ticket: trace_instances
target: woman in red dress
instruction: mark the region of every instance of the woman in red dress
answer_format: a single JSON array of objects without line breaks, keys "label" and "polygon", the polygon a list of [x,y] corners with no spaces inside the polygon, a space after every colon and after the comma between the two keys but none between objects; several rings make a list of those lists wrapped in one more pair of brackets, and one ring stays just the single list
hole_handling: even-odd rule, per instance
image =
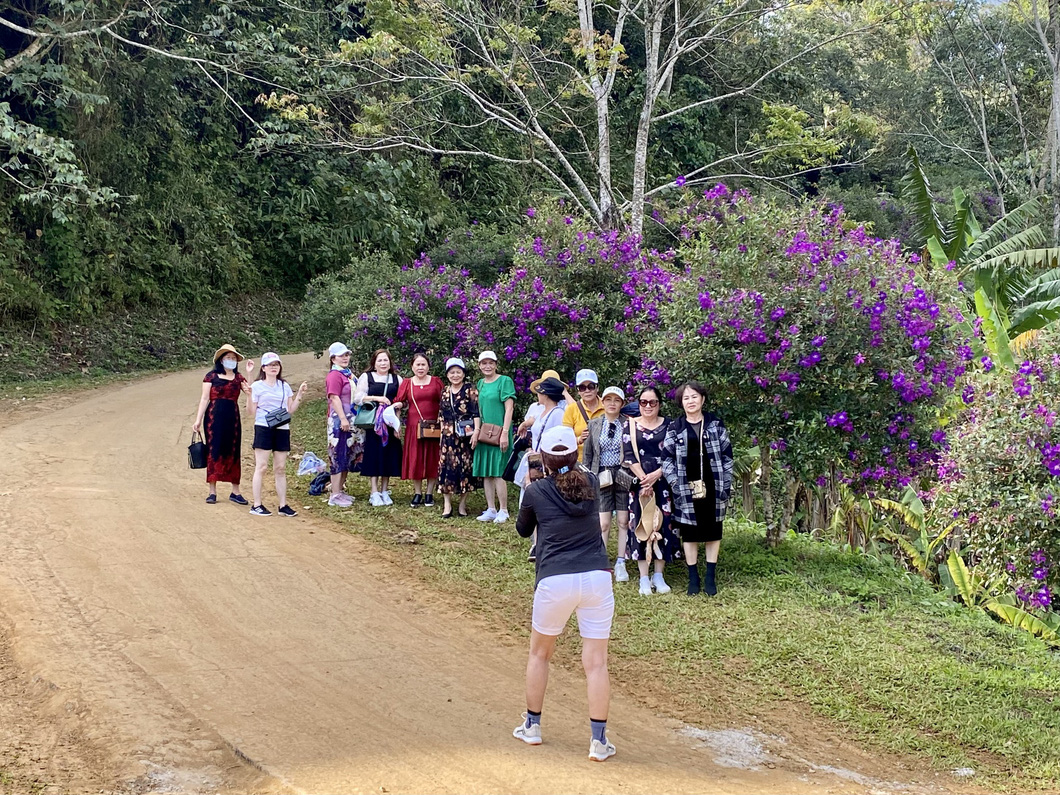
[{"label": "woman in red dress", "polygon": [[[215,352],[213,369],[206,374],[203,380],[202,392],[193,431],[203,430],[207,449],[207,463],[206,476],[209,492],[206,503],[216,504],[216,483],[220,481],[232,484],[229,500],[241,505],[249,504],[240,492],[241,470],[241,425],[238,401],[241,394],[251,392],[245,377],[238,372],[238,362],[244,358],[232,345],[226,344]],[[253,366],[252,361],[246,361],[248,373]]]},{"label": "woman in red dress", "polygon": [[[430,362],[426,354],[420,353],[414,357],[412,365],[413,376],[404,380],[400,386],[393,405],[395,409],[408,408],[407,416],[404,455],[402,461],[401,478],[413,481],[414,495],[411,502],[412,507],[426,506],[433,507],[439,469],[440,451],[440,442],[438,437],[421,438],[420,422],[425,421],[435,423],[434,427],[438,427],[439,408],[443,385],[440,379],[429,374]],[[422,489],[424,479],[426,483],[425,496]]]}]

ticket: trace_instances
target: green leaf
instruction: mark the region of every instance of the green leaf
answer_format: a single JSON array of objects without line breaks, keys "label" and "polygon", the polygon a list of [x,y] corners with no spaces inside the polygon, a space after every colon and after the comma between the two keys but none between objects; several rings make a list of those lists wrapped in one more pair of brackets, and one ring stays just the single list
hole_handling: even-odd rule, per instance
[{"label": "green leaf", "polygon": [[980,287],[975,290],[975,303],[977,313],[982,320],[981,330],[988,350],[997,363],[1007,369],[1013,369],[1015,365],[1009,345],[1009,339],[1007,333],[1008,324],[996,304],[987,293],[987,289]]},{"label": "green leaf", "polygon": [[1015,627],[1026,631],[1054,645],[1060,645],[1060,633],[1054,628],[1029,612],[1019,607],[1002,603],[995,600],[984,605],[987,609],[999,617],[1002,621]]},{"label": "green leaf", "polygon": [[908,170],[902,181],[902,194],[913,207],[915,229],[918,235],[926,241],[933,237],[941,241],[947,239],[946,229],[932,198],[930,185],[918,154],[914,146],[910,146],[907,153],[909,160]]},{"label": "green leaf", "polygon": [[951,551],[947,563],[947,568],[953,584],[962,601],[969,607],[974,607],[977,603],[977,584],[974,577],[961,557],[955,551]]},{"label": "green leaf", "polygon": [[956,213],[951,239],[947,242],[948,248],[946,252],[948,261],[960,261],[969,245],[973,242],[972,228],[975,223],[974,215],[971,208],[970,200],[961,188],[955,188],[953,192]]}]

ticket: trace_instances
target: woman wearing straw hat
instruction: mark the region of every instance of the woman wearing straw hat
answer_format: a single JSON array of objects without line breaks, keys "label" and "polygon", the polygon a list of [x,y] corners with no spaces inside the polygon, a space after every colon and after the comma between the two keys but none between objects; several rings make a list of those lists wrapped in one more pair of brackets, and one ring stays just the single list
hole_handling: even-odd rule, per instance
[{"label": "woman wearing straw hat", "polygon": [[[230,344],[225,344],[216,351],[213,358],[215,366],[203,378],[201,397],[193,427],[194,432],[203,431],[207,449],[207,462],[206,475],[209,491],[206,503],[216,504],[216,483],[220,481],[232,484],[229,500],[240,505],[247,505],[248,501],[240,494],[241,468],[240,460],[241,440],[241,425],[238,401],[241,393],[249,394],[250,389],[244,376],[238,372],[238,363],[245,358]],[[253,369],[253,361],[246,361],[247,373]]]},{"label": "woman wearing straw hat", "polygon": [[[679,538],[671,522],[672,509],[670,487],[661,468],[661,449],[669,421],[660,415],[661,395],[655,387],[645,387],[640,391],[638,401],[641,414],[639,418],[629,418],[623,438],[625,460],[630,462],[630,469],[639,481],[639,488],[630,492],[630,510],[628,542],[630,557],[637,561],[640,574],[639,591],[641,595],[651,595],[652,591],[661,594],[669,593],[671,589],[662,577],[665,564],[681,558],[682,552]],[[654,573],[649,579],[649,563],[654,559]]]},{"label": "woman wearing straw hat", "polygon": [[617,752],[606,736],[610,689],[607,661],[609,637],[614,613],[614,601],[607,554],[599,529],[596,477],[578,465],[578,442],[573,429],[562,424],[543,433],[539,445],[546,477],[529,484],[515,524],[518,533],[525,538],[538,533],[538,548],[531,637],[526,676],[526,715],[512,735],[530,745],[542,744],[541,717],[550,664],[557,641],[572,613],[576,612],[582,641],[582,662],[586,674],[591,735],[589,759],[603,762]]}]

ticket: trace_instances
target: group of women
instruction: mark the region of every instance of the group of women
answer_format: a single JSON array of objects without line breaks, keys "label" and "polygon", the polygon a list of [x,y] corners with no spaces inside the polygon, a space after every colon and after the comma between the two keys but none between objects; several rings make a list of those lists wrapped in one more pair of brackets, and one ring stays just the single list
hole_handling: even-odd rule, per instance
[{"label": "group of women", "polygon": [[[328,348],[330,369],[325,379],[331,506],[346,507],[354,501],[346,490],[347,475],[355,471],[370,479],[372,506],[392,505],[390,478],[397,477],[413,482],[412,507],[433,506],[436,491],[443,495],[443,518],[467,515],[467,495],[482,482],[488,507],[477,519],[502,523],[509,520],[507,481],[520,488],[517,533],[532,540],[530,559],[537,564],[531,639],[526,675],[526,713],[512,735],[531,746],[542,743],[541,716],[550,661],[559,635],[574,612],[582,635],[591,725],[590,760],[604,761],[617,752],[605,733],[610,694],[607,655],[614,603],[607,544],[613,519],[619,528],[614,580],[627,581],[626,558],[637,562],[641,595],[670,592],[663,574],[666,564],[683,559],[688,569],[688,594],[716,593],[715,571],[732,479],[733,452],[722,420],[706,410],[705,387],[692,381],[675,390],[682,415],[670,420],[662,413],[664,397],[655,386],[643,387],[631,404],[620,387],[609,386],[600,393],[597,373],[587,368],[576,373],[577,400],[555,370],[547,370],[529,386],[534,399],[514,434],[512,427],[516,392],[513,379],[500,373],[497,354],[487,350],[478,355],[479,378],[472,386],[464,360],[453,356],[444,363],[445,381],[431,374],[431,361],[423,352],[412,358],[410,377],[401,377],[386,349],[377,350],[359,375],[350,370],[351,350],[338,341]],[[254,424],[255,470],[251,514],[271,515],[261,502],[261,482],[271,454],[281,515],[297,515],[287,504],[284,467],[290,447],[290,419],[300,406],[308,385],[302,382],[296,394],[283,379],[280,356],[266,352],[253,385],[238,370],[244,357],[230,344],[216,351],[213,370],[206,374],[194,427],[206,433],[208,504],[217,502],[216,481],[232,483],[231,502],[249,504],[240,493],[240,394],[246,394]],[[405,414],[404,442],[397,436],[397,411]],[[705,570],[702,580],[698,568],[699,544],[704,544]],[[244,363],[248,377],[255,366],[249,359]]]}]

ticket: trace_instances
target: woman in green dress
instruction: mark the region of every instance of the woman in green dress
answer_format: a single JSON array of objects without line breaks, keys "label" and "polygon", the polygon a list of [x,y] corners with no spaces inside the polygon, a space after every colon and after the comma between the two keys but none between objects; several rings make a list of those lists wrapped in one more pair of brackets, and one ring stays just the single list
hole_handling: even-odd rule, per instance
[{"label": "woman in green dress", "polygon": [[[477,383],[479,411],[483,428],[474,452],[473,475],[477,478],[482,478],[488,508],[478,517],[478,521],[504,523],[510,518],[507,508],[507,483],[501,477],[506,465],[513,440],[511,427],[514,408],[515,388],[512,378],[498,373],[497,354],[487,349],[478,356],[479,368],[483,376]],[[499,437],[496,443],[485,442],[489,425],[499,426]]]}]

